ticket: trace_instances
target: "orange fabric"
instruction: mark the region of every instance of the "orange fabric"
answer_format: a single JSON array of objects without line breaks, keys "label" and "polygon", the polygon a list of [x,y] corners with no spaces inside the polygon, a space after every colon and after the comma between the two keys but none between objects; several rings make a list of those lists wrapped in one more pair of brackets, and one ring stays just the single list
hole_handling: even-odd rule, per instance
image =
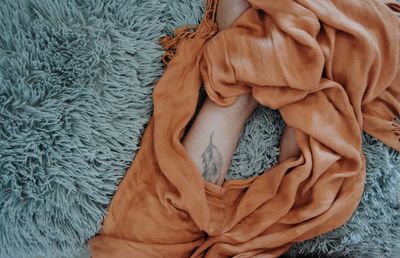
[{"label": "orange fabric", "polygon": [[[217,257],[276,257],[288,250],[293,243],[314,237],[338,227],[348,220],[360,202],[365,180],[365,162],[361,147],[361,131],[364,130],[400,152],[399,129],[400,97],[399,54],[400,24],[395,12],[400,10],[400,6],[394,2],[383,3],[377,0],[328,1],[312,0],[249,0],[251,6],[236,21],[232,28],[216,33],[215,16],[216,0],[209,0],[206,15],[196,31],[191,28],[181,29],[175,38],[164,38],[163,44],[166,49],[165,62],[170,62],[154,90],[154,112],[141,140],[141,147],[121,183],[111,203],[99,234],[90,240],[89,244],[93,257]],[[205,182],[180,141],[184,131],[195,110],[202,81],[211,99],[221,106],[231,105],[239,95],[249,91],[263,105],[279,110],[285,122],[296,130],[297,142],[301,149],[301,157],[287,160],[273,167],[260,176],[244,180],[229,180],[221,187]]]}]

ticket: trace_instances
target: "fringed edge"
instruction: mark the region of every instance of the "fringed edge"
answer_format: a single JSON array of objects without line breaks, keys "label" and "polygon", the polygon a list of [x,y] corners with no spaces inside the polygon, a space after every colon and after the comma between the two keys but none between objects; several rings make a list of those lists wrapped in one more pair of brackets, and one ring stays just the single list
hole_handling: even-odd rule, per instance
[{"label": "fringed edge", "polygon": [[[216,23],[216,16],[218,0],[208,0],[205,13],[203,20],[199,26],[187,26],[176,29],[173,36],[165,36],[160,39],[160,43],[165,51],[161,58],[162,62],[166,65],[170,62],[174,55],[175,55],[178,43],[183,39],[192,39],[198,34],[202,38],[206,39],[210,38],[218,32],[218,27]],[[198,29],[201,25],[205,28],[200,34]]]},{"label": "fringed edge", "polygon": [[166,65],[167,65],[175,54],[177,46],[181,39],[191,39],[195,37],[197,28],[199,26],[187,26],[176,29],[174,33],[174,37],[169,36],[165,36],[160,39],[160,43],[163,47],[165,51],[161,59],[165,66]]},{"label": "fringed edge", "polygon": [[392,129],[395,135],[398,136],[399,143],[400,141],[400,117],[395,117],[393,120],[392,125]]},{"label": "fringed edge", "polygon": [[218,32],[218,26],[216,22],[216,17],[218,2],[218,0],[208,0],[206,9],[204,19],[205,24],[204,25],[206,29],[201,33],[201,37],[206,39],[210,38]]}]

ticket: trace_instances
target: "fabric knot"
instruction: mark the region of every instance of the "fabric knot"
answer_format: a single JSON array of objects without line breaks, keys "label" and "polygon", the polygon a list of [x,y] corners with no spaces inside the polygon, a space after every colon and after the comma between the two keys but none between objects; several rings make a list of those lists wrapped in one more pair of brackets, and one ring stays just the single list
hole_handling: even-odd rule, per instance
[{"label": "fabric knot", "polygon": [[218,32],[218,26],[215,22],[211,21],[204,24],[204,31],[201,32],[200,36],[205,39],[211,38],[213,36]]},{"label": "fabric knot", "polygon": [[163,37],[160,39],[160,43],[163,47],[165,51],[162,57],[162,61],[165,65],[169,63],[172,58],[175,54],[178,43],[183,39],[191,39],[195,37],[197,26],[187,26],[176,29],[173,37],[168,35]]}]

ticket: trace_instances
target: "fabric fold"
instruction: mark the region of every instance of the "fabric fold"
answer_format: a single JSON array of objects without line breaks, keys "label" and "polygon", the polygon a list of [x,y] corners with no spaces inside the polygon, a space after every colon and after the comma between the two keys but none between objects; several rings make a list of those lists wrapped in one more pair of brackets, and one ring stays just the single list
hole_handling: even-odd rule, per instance
[{"label": "fabric fold", "polygon": [[[175,38],[171,37],[164,39],[166,70],[154,89],[154,112],[141,141],[141,147],[120,185],[111,203],[99,234],[88,242],[94,257],[134,257],[138,254],[142,257],[252,257],[258,255],[265,257],[277,257],[289,249],[292,244],[323,234],[344,224],[354,212],[362,196],[366,173],[365,160],[361,147],[363,130],[400,152],[400,86],[399,73],[400,51],[400,23],[397,15],[400,7],[396,2],[374,0],[330,1],[308,0],[283,0],[279,1],[249,0],[251,6],[237,19],[231,28],[216,33],[215,13],[217,0],[209,0],[203,21],[194,32],[191,27],[178,31]],[[233,105],[239,95],[249,92],[262,105],[279,110],[286,124],[294,128],[301,155],[287,160],[250,179],[226,181],[222,187],[212,186],[204,182],[181,142],[183,132],[194,114],[202,82],[209,97],[217,104],[223,106]]]}]

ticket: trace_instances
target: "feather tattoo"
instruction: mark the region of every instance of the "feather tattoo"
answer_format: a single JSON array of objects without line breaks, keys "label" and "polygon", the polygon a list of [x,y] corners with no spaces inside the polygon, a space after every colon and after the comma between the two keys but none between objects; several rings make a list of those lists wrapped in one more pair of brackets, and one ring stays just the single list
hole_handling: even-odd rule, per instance
[{"label": "feather tattoo", "polygon": [[223,159],[222,155],[216,146],[214,145],[213,140],[213,136],[214,132],[211,133],[211,134],[209,143],[206,149],[201,156],[202,157],[203,169],[203,178],[207,181],[211,183],[216,184],[220,175],[222,166],[223,166]]}]

